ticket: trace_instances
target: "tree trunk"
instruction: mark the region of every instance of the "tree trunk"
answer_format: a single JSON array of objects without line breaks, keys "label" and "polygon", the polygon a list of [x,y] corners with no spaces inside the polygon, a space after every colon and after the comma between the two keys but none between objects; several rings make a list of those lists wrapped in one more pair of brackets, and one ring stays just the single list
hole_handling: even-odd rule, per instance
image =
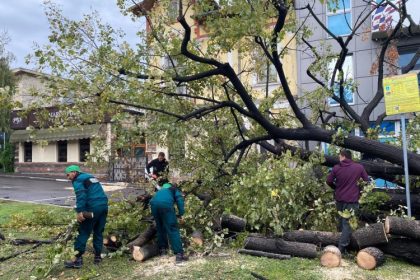
[{"label": "tree trunk", "polygon": [[389,254],[407,261],[416,265],[420,265],[420,242],[418,241],[408,239],[404,238],[391,238],[388,244],[382,245],[379,247],[384,253]]},{"label": "tree trunk", "polygon": [[240,254],[244,254],[254,256],[264,257],[276,259],[289,259],[292,257],[289,255],[277,254],[260,251],[243,249],[239,249],[238,252]]},{"label": "tree trunk", "polygon": [[381,223],[376,223],[359,229],[354,232],[353,231],[352,237],[355,241],[358,248],[359,249],[360,249],[371,246],[387,243],[388,239],[385,232],[384,225]]},{"label": "tree trunk", "polygon": [[192,233],[191,238],[192,236],[192,242],[197,245],[201,247],[202,245],[203,247],[204,241],[204,240],[202,232],[198,230],[196,230]]},{"label": "tree trunk", "polygon": [[419,221],[410,220],[399,217],[393,216],[387,216],[385,222],[385,229],[386,233],[387,233],[395,235],[400,235],[408,237],[415,239],[420,240],[420,225]]},{"label": "tree trunk", "polygon": [[230,215],[223,215],[221,221],[221,227],[223,228],[227,228],[231,231],[237,232],[241,232],[245,231],[246,224],[246,220],[242,218],[238,217],[234,215],[228,214]]},{"label": "tree trunk", "polygon": [[[407,205],[406,200],[406,195],[405,193],[401,193],[386,191],[386,193],[390,196],[390,200],[383,204],[383,205],[379,208],[383,210],[396,209],[401,205]],[[411,207],[412,213],[413,215],[420,216],[420,194],[415,193],[411,193],[410,196]]]},{"label": "tree trunk", "polygon": [[280,238],[272,238],[252,237],[248,237],[245,242],[244,248],[251,250],[261,251],[278,254],[284,254],[298,257],[311,258],[317,258],[317,249],[316,245],[312,244],[296,242],[286,241]]},{"label": "tree trunk", "polygon": [[132,250],[134,246],[142,246],[148,242],[152,239],[153,239],[157,232],[156,227],[154,224],[152,224],[142,233],[134,240],[128,243],[127,246],[131,250]]},{"label": "tree trunk", "polygon": [[293,241],[298,242],[309,243],[324,247],[328,245],[337,245],[340,238],[340,233],[330,232],[319,231],[301,230],[297,230],[291,231],[284,233],[283,239],[287,241]]},{"label": "tree trunk", "polygon": [[367,247],[358,252],[356,259],[357,261],[358,266],[364,269],[370,270],[374,269],[384,263],[385,259],[384,253],[382,251],[375,247]]},{"label": "tree trunk", "polygon": [[325,247],[323,251],[320,259],[321,263],[322,266],[329,267],[329,268],[336,267],[340,266],[341,262],[341,252],[336,246],[330,245],[326,247]]},{"label": "tree trunk", "polygon": [[137,261],[144,261],[158,255],[159,253],[159,249],[158,245],[153,243],[149,243],[141,247],[139,246],[133,246],[132,255],[133,259]]}]

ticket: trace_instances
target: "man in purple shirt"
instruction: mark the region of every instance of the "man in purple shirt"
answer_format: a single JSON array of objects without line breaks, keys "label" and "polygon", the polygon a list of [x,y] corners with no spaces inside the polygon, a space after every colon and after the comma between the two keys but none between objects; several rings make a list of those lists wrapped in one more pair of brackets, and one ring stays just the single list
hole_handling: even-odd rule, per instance
[{"label": "man in purple shirt", "polygon": [[[335,194],[336,206],[338,211],[351,210],[357,211],[359,207],[360,187],[359,189],[358,182],[360,178],[367,182],[369,179],[364,167],[360,164],[353,162],[351,152],[348,150],[341,150],[339,156],[340,163],[334,166],[331,173],[327,176],[327,184],[335,190]],[[341,231],[341,235],[338,246],[341,252],[344,253],[345,249],[349,244],[352,230],[348,219],[339,216],[339,231]]]}]

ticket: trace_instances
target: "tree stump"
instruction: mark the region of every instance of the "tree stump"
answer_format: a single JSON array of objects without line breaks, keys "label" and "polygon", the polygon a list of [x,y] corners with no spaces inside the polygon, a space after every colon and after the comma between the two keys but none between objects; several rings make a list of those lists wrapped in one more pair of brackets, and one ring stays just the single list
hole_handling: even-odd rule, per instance
[{"label": "tree stump", "polygon": [[221,227],[223,228],[227,228],[231,231],[237,232],[241,232],[245,231],[246,224],[246,220],[237,216],[229,214],[227,215],[223,215],[221,221]]},{"label": "tree stump", "polygon": [[132,256],[134,260],[139,261],[144,261],[158,255],[159,253],[159,249],[158,245],[153,243],[149,243],[141,247],[139,246],[133,246],[132,252]]},{"label": "tree stump", "polygon": [[320,231],[300,230],[295,230],[284,233],[283,238],[284,240],[298,242],[309,243],[324,247],[328,245],[338,245],[340,237],[340,233]]},{"label": "tree stump", "polygon": [[387,216],[385,222],[385,232],[391,234],[404,236],[420,240],[420,225],[419,221],[411,220],[399,217],[393,216]]},{"label": "tree stump", "polygon": [[127,244],[127,247],[131,249],[135,246],[139,246],[140,247],[144,245],[152,239],[153,239],[157,232],[156,227],[154,224],[152,224],[142,233],[135,239]]},{"label": "tree stump", "polygon": [[290,259],[291,257],[290,255],[278,254],[271,253],[260,251],[243,249],[239,249],[238,252],[239,254],[243,254],[255,256],[271,258],[276,259]]},{"label": "tree stump", "polygon": [[388,239],[385,232],[384,225],[381,223],[376,223],[359,229],[354,232],[353,232],[352,236],[354,239],[357,245],[358,249],[361,249],[366,247],[373,246],[381,244],[384,244],[388,242]]},{"label": "tree stump", "polygon": [[246,249],[266,252],[278,254],[284,254],[298,257],[309,258],[317,258],[317,246],[313,244],[296,242],[286,241],[280,238],[275,238],[255,237],[247,237],[244,248]]},{"label": "tree stump", "polygon": [[372,247],[368,247],[359,251],[356,258],[358,266],[364,269],[370,270],[374,269],[384,263],[385,259],[384,253],[380,250],[378,248]]},{"label": "tree stump", "polygon": [[329,268],[336,267],[340,266],[341,262],[341,252],[336,246],[330,245],[326,247],[325,247],[323,251],[320,259],[321,263],[322,266],[329,267]]},{"label": "tree stump", "polygon": [[198,230],[196,230],[192,233],[191,238],[192,236],[192,242],[197,245],[201,247],[202,245],[203,247],[204,242],[204,238],[202,232]]}]

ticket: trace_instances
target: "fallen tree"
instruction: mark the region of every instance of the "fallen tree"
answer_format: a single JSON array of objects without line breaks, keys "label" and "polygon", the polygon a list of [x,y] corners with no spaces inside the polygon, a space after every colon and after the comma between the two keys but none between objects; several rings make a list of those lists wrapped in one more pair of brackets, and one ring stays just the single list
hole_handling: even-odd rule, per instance
[{"label": "fallen tree", "polygon": [[417,265],[420,265],[420,242],[418,241],[408,239],[404,238],[391,238],[387,244],[381,245],[378,248],[382,250],[385,253],[396,257]]},{"label": "fallen tree", "polygon": [[420,223],[419,221],[411,220],[395,216],[387,216],[385,222],[385,229],[386,233],[395,235],[399,235],[407,237],[414,239],[420,240]]},{"label": "fallen tree", "polygon": [[293,256],[297,257],[312,258],[317,258],[317,246],[313,244],[296,242],[286,241],[280,238],[270,238],[251,236],[245,239],[244,248],[250,250],[260,251],[278,254],[284,254]]}]

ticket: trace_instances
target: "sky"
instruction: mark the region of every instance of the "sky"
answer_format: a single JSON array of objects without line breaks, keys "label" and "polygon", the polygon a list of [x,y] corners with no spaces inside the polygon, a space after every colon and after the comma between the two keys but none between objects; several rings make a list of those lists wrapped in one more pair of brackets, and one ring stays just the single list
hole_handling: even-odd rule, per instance
[{"label": "sky", "polygon": [[[11,64],[12,68],[21,67],[31,69],[35,66],[25,64],[25,56],[33,51],[34,42],[42,45],[48,42],[49,29],[47,19],[44,13],[43,0],[0,0],[0,33],[6,31],[11,40],[5,49],[14,54],[15,59]],[[120,12],[115,0],[52,0],[56,3],[60,5],[65,16],[71,19],[77,20],[81,18],[83,14],[87,14],[94,10],[98,11],[104,23],[109,23],[116,29],[121,28],[126,34],[126,39],[133,47],[138,41],[135,34],[138,30],[144,28],[144,24],[140,22],[133,22],[129,16],[123,16]]]}]

